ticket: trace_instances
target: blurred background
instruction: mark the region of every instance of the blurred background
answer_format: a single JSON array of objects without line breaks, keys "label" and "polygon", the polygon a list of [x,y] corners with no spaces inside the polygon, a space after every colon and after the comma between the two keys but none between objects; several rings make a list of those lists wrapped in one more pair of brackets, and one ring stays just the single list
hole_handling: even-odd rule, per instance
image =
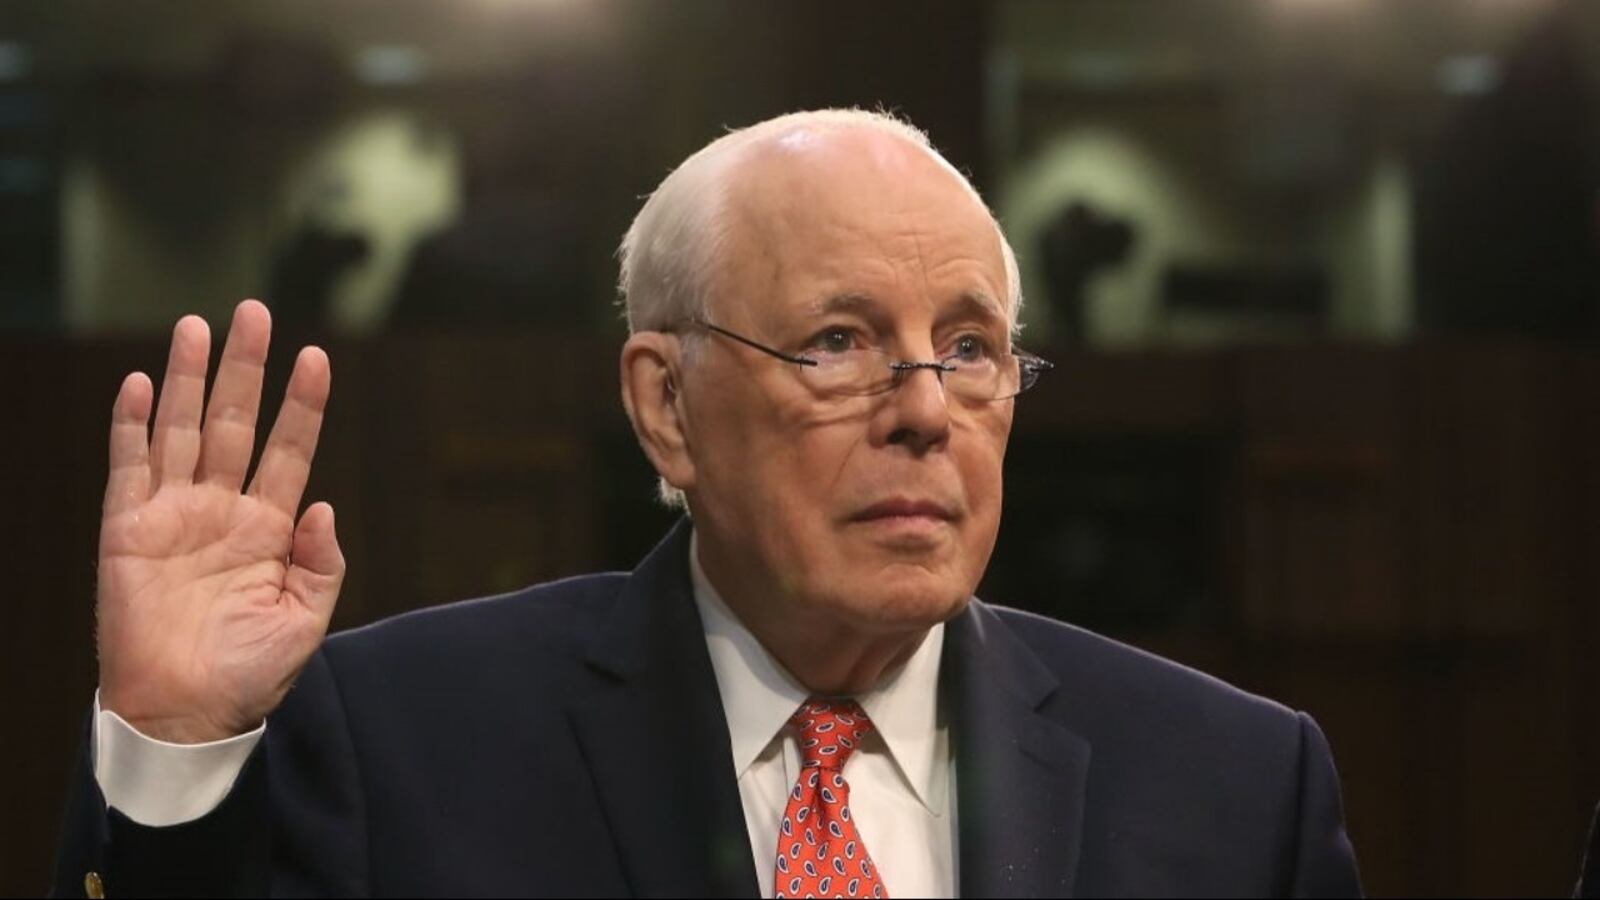
[{"label": "blurred background", "polygon": [[728,128],[806,106],[863,105],[904,113],[975,180],[1007,227],[1025,274],[1025,344],[1059,368],[1019,404],[1007,476],[1007,514],[983,596],[1073,621],[1184,661],[1314,714],[1332,741],[1368,891],[1393,895],[1569,894],[1600,781],[1596,592],[1600,592],[1600,361],[1600,2],[1545,0],[1007,0],[901,3],[570,0],[0,0],[0,379],[11,407],[0,448],[4,589],[0,591],[0,894],[41,894],[95,676],[92,630],[95,547],[109,405],[126,370],[160,371],[172,321],[198,311],[220,332],[239,298],[266,299],[278,322],[268,401],[275,406],[295,344],[314,340],[330,348],[338,381],[310,494],[335,502],[351,574],[334,627],[572,573],[630,567],[670,524],[617,403],[614,247],[641,199],[684,156]]}]

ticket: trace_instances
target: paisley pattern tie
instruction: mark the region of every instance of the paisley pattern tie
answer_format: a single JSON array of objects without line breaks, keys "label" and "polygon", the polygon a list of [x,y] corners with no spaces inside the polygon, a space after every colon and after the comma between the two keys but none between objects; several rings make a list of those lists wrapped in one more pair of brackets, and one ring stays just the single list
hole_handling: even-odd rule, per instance
[{"label": "paisley pattern tie", "polygon": [[774,886],[777,898],[802,897],[887,898],[877,871],[858,834],[849,805],[849,786],[841,774],[844,764],[874,727],[859,705],[853,700],[820,700],[813,698],[802,705],[790,719],[799,736],[803,762],[798,780],[792,788],[779,830]]}]

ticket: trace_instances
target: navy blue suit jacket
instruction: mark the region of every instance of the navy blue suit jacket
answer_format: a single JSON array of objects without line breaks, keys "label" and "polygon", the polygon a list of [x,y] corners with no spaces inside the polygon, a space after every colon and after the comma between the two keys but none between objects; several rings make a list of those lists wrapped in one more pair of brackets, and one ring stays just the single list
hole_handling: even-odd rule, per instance
[{"label": "navy blue suit jacket", "polygon": [[[143,828],[106,807],[85,760],[76,781],[59,854],[56,892],[79,895],[86,871],[99,873],[108,895],[756,895],[757,880],[731,760],[727,726],[689,583],[687,524],[680,524],[632,573],[573,578],[504,596],[418,612],[329,638],[269,722],[265,737],[222,807],[202,819],[172,828]],[[961,895],[1352,895],[1360,891],[1353,853],[1344,831],[1336,775],[1324,738],[1309,718],[1180,666],[1066,625],[974,601],[947,626],[941,679],[958,767],[958,873]]]}]

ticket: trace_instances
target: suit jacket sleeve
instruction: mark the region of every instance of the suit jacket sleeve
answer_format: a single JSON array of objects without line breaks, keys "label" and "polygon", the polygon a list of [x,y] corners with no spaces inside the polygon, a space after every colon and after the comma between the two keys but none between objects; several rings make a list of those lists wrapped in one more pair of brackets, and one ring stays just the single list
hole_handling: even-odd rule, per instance
[{"label": "suit jacket sleeve", "polygon": [[94,872],[108,896],[355,896],[370,893],[366,869],[366,836],[363,791],[337,682],[323,653],[315,654],[281,708],[270,717],[266,732],[225,801],[214,811],[192,822],[159,828],[140,825],[108,806],[96,783],[86,737],[66,814],[57,859],[53,896],[85,897],[85,876]]},{"label": "suit jacket sleeve", "polygon": [[1362,894],[1353,848],[1345,830],[1338,778],[1326,739],[1314,721],[1304,713],[1300,713],[1301,744],[1298,833],[1289,895],[1296,897],[1352,897]]}]

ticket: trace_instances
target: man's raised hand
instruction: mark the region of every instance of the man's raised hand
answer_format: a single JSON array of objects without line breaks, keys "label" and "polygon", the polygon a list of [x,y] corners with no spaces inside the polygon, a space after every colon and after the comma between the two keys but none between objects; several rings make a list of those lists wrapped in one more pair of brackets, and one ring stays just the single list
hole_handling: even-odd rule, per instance
[{"label": "man's raised hand", "polygon": [[248,489],[243,484],[250,465],[271,326],[266,306],[247,300],[237,307],[208,404],[205,393],[211,334],[204,321],[192,315],[176,323],[153,432],[148,429],[154,390],[148,377],[138,372],[125,378],[114,405],[110,438],[110,468],[100,535],[97,616],[101,703],[148,736],[177,743],[196,743],[250,731],[277,706],[326,633],[346,567],[335,536],[333,508],[316,502],[297,518],[330,389],[331,371],[325,352],[308,346],[297,357],[283,403]]}]

